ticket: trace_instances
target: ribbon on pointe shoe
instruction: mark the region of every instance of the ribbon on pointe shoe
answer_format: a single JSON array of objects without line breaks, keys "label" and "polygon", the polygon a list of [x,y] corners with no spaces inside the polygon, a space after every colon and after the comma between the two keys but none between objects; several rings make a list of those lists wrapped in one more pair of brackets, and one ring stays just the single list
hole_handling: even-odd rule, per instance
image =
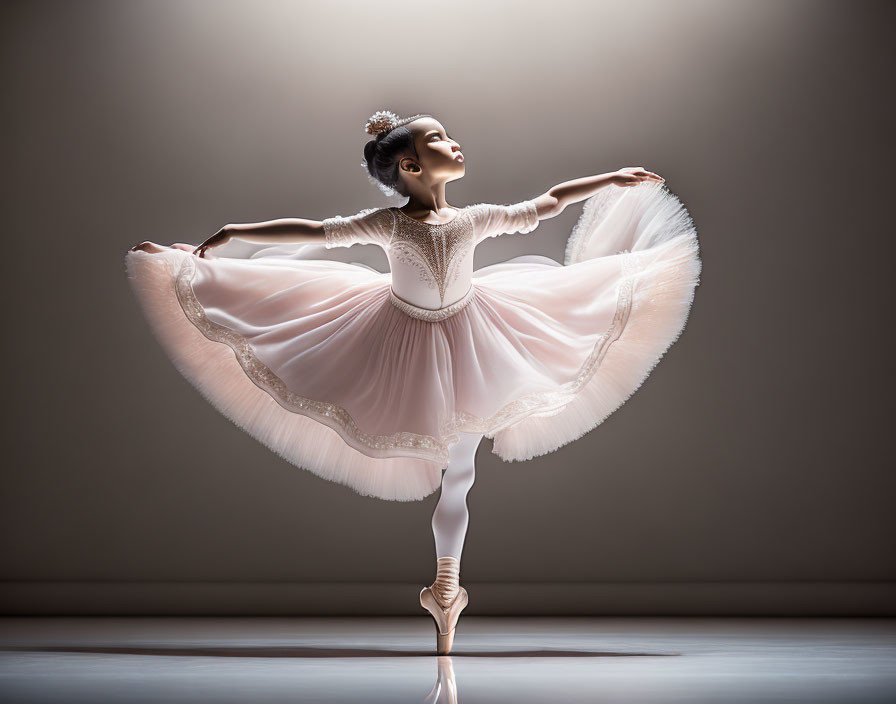
[{"label": "ribbon on pointe shoe", "polygon": [[443,608],[447,608],[455,599],[460,590],[459,581],[459,562],[458,558],[451,556],[437,558],[437,574],[436,579],[431,588],[438,602]]}]

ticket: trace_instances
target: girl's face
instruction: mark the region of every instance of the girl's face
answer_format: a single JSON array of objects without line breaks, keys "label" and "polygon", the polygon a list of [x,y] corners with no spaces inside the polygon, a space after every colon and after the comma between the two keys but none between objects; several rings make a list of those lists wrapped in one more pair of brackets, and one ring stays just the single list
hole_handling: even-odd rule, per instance
[{"label": "girl's face", "polygon": [[[428,183],[446,182],[461,178],[465,173],[465,166],[460,146],[457,141],[451,138],[442,124],[432,117],[423,117],[407,124],[412,131],[418,157],[417,162],[423,172],[408,171],[406,175],[417,177]],[[405,161],[414,162],[411,157],[406,157],[401,160],[403,168]]]}]

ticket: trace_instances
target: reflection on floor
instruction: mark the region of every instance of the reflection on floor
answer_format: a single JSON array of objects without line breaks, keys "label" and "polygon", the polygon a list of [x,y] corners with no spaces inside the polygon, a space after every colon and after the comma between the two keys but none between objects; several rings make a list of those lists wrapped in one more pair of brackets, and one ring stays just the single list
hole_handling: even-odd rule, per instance
[{"label": "reflection on floor", "polygon": [[896,619],[520,618],[461,617],[451,656],[435,656],[435,626],[423,616],[412,618],[13,618],[0,620],[0,700],[6,704],[22,702],[261,702],[505,702],[792,702],[896,702]]}]

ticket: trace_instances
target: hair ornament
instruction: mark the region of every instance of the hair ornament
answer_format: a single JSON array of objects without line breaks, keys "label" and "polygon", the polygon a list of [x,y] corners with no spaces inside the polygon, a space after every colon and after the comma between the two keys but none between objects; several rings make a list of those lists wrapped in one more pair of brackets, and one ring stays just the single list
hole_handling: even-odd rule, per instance
[{"label": "hair ornament", "polygon": [[[380,146],[381,138],[392,130],[422,117],[433,117],[426,113],[418,113],[401,119],[396,113],[386,110],[382,110],[374,113],[367,121],[365,128],[368,134],[375,135],[375,139],[368,142],[365,146],[365,155],[370,152],[371,157],[375,159],[375,155]],[[371,166],[365,157],[360,162],[369,181],[373,184],[385,195],[389,197],[401,195],[397,187],[387,185],[374,176],[371,172]]]},{"label": "hair ornament", "polygon": [[365,126],[366,132],[373,135],[377,135],[385,133],[393,129],[399,125],[399,116],[391,111],[383,110],[374,113],[368,120]]}]

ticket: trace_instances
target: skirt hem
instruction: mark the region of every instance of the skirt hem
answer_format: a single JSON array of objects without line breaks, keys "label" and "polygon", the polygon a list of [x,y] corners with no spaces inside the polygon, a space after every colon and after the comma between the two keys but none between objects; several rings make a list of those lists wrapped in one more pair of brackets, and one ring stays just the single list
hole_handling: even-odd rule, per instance
[{"label": "skirt hem", "polygon": [[348,443],[346,438],[335,429],[307,415],[286,409],[269,393],[258,386],[240,365],[239,351],[226,344],[208,339],[187,316],[177,296],[175,282],[183,257],[194,256],[178,250],[163,253],[127,252],[125,260],[127,275],[148,323],[175,367],[207,401],[232,422],[285,460],[327,480],[348,486],[361,495],[396,501],[413,501],[425,499],[441,486],[442,466],[435,460],[401,456],[370,457]]}]

